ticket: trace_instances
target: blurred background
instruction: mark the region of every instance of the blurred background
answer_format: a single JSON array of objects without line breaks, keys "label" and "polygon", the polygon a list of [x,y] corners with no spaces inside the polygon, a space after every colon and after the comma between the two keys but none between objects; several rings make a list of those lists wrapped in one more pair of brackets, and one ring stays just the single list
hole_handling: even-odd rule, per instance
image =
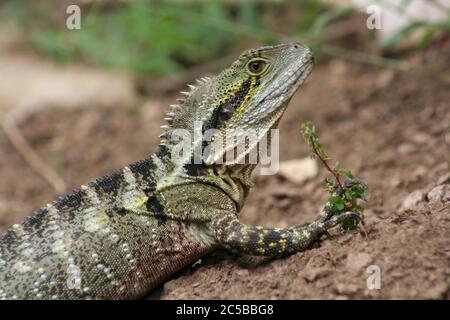
[{"label": "blurred background", "polygon": [[[121,69],[135,73],[153,75],[172,75],[196,66],[222,59],[252,45],[277,43],[281,41],[300,40],[312,46],[317,53],[363,60],[364,57],[339,48],[330,47],[333,43],[355,31],[343,23],[357,12],[372,14],[379,20],[378,30],[372,30],[371,38],[376,39],[380,50],[393,49],[412,44],[418,49],[423,49],[449,29],[448,12],[449,1],[442,0],[428,1],[406,0],[376,1],[352,0],[328,1],[237,0],[211,1],[191,0],[165,1],[105,0],[59,1],[43,0],[38,2],[10,1],[1,1],[1,18],[3,23],[14,27],[34,49],[60,63],[80,62],[94,66]],[[69,15],[67,8],[72,4],[78,5],[81,11],[81,29],[75,32],[67,32],[66,21]],[[349,42],[345,49],[356,49]]]},{"label": "blurred background", "polygon": [[[242,267],[215,261],[210,270],[171,281],[157,295],[163,298],[242,298],[241,294],[255,298],[362,298],[366,297],[399,298],[450,298],[448,259],[449,204],[450,158],[450,0],[341,0],[337,1],[229,0],[142,1],[126,0],[42,0],[38,1],[0,0],[0,232],[32,211],[70,189],[144,157],[155,150],[166,109],[191,82],[200,77],[213,75],[228,65],[244,50],[262,45],[299,41],[311,46],[316,58],[316,69],[293,99],[280,126],[282,171],[276,176],[256,177],[257,187],[244,208],[244,221],[248,223],[284,226],[312,219],[327,194],[320,189],[326,174],[321,168],[301,165],[308,151],[301,139],[299,123],[310,119],[314,122],[329,153],[371,185],[371,198],[365,214],[374,227],[374,236],[354,246],[343,244],[341,259],[313,262],[312,266],[332,264],[335,271],[318,276],[305,273],[299,278],[290,273],[307,263],[312,256],[292,257],[292,264],[272,265],[273,280],[265,271],[256,271],[244,283],[240,276]],[[376,294],[334,273],[347,269],[360,260],[381,263],[391,272],[384,281],[398,284]],[[230,268],[229,275],[234,284],[232,290],[217,278],[224,267]],[[418,229],[416,223],[428,215],[441,222]],[[314,254],[326,256],[337,249],[325,246]],[[350,253],[367,251],[368,246],[372,250],[368,257],[352,257]],[[401,228],[394,223],[397,218],[405,222]],[[220,283],[212,289],[208,281]]]}]

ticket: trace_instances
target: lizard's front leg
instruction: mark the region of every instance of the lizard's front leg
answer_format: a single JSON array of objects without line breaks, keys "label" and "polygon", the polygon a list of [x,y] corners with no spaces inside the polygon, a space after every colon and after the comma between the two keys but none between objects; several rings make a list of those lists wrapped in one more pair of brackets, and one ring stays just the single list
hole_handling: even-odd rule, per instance
[{"label": "lizard's front leg", "polygon": [[313,244],[319,240],[321,236],[327,233],[327,230],[345,221],[352,219],[360,219],[358,214],[351,212],[346,212],[336,216],[331,217],[323,221],[317,220],[309,224],[296,226],[285,228],[276,228],[256,226],[248,226],[241,223],[233,213],[221,217],[211,222],[217,240],[221,245],[230,250],[242,253],[266,256],[281,256],[308,249]]}]

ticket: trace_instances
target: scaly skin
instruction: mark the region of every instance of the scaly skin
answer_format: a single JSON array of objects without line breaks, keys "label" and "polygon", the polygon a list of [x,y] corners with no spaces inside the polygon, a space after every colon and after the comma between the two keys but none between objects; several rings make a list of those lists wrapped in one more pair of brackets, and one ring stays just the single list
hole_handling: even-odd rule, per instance
[{"label": "scaly skin", "polygon": [[[206,253],[220,247],[243,253],[271,256],[281,256],[307,249],[331,228],[345,220],[357,218],[357,214],[347,213],[333,217],[324,210],[315,221],[309,224],[281,229],[264,227],[246,226],[239,221],[238,216],[252,183],[250,175],[256,165],[247,163],[222,163],[225,153],[236,148],[234,144],[220,145],[226,134],[248,129],[257,130],[258,140],[271,129],[276,127],[290,99],[312,70],[312,52],[302,44],[294,43],[250,50],[242,54],[239,59],[213,79],[204,78],[184,94],[185,98],[168,113],[167,121],[158,151],[146,159],[130,165],[110,175],[88,184],[36,211],[22,223],[13,226],[0,239],[0,299],[128,299],[142,297],[177,271],[192,263]],[[209,144],[193,139],[192,148],[211,149],[199,162],[193,162],[196,152],[174,162],[176,129],[183,129],[194,135],[194,121],[200,122],[203,130],[218,129]],[[251,146],[239,155],[244,156],[250,152]]]}]

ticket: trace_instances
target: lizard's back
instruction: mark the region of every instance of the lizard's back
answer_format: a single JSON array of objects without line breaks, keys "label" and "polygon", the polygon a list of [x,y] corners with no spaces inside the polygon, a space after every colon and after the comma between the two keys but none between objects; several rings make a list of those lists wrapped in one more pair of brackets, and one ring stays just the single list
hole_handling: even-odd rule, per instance
[{"label": "lizard's back", "polygon": [[136,298],[147,293],[169,275],[194,261],[213,248],[213,243],[198,230],[201,226],[195,223],[167,219],[162,205],[154,194],[156,172],[152,158],[148,158],[127,167],[78,189],[47,206],[36,211],[21,224],[14,225],[0,239],[0,298],[36,299],[43,298],[65,299],[70,298]]}]

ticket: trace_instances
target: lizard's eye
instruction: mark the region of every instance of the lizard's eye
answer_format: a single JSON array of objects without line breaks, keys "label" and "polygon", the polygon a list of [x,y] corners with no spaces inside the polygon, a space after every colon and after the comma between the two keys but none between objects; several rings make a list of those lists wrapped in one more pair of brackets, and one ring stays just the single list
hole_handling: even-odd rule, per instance
[{"label": "lizard's eye", "polygon": [[259,75],[263,73],[265,71],[267,63],[264,60],[260,59],[254,59],[248,62],[248,71],[253,75]]}]

